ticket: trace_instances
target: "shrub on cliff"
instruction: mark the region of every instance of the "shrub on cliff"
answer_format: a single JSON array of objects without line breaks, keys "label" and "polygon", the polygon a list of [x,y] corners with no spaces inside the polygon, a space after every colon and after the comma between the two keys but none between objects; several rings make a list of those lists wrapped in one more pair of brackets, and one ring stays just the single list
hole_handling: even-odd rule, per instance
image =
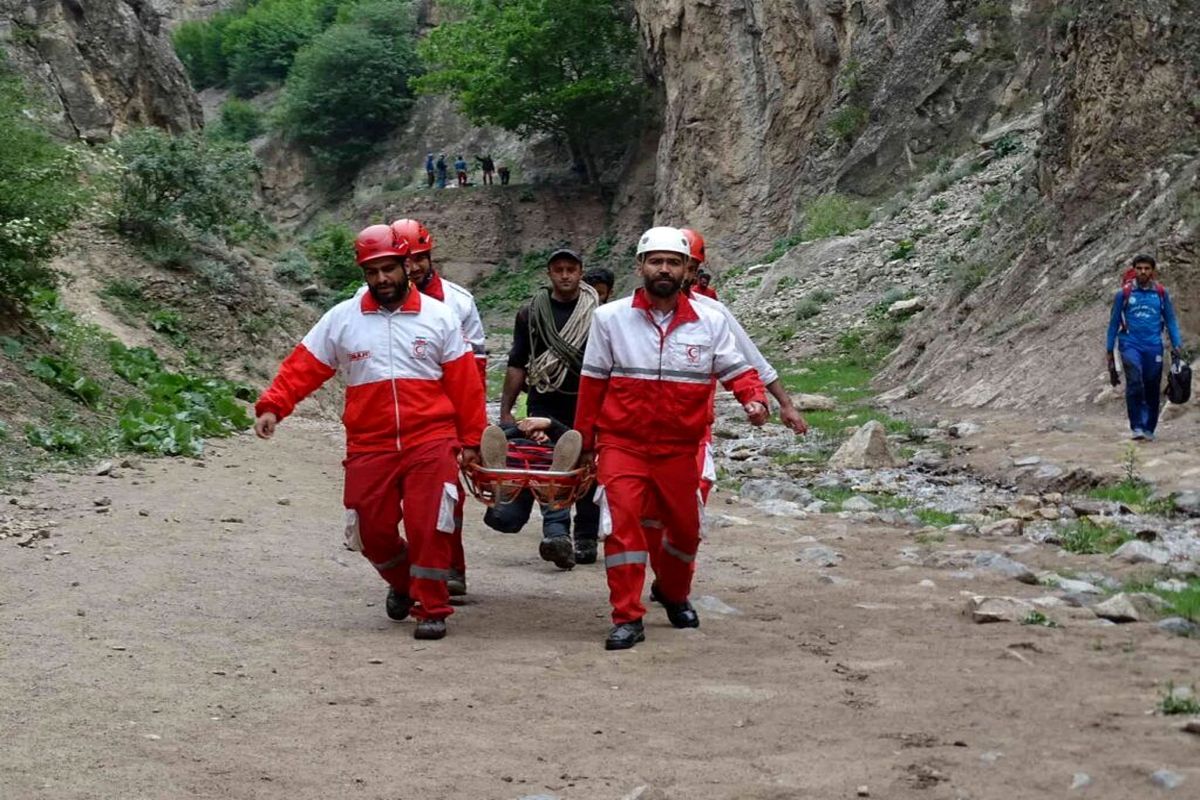
[{"label": "shrub on cliff", "polygon": [[209,141],[195,133],[172,136],[158,129],[148,128],[130,133],[115,147],[120,163],[117,181],[116,220],[119,231],[139,242],[176,241],[195,234],[214,234],[228,241],[236,241],[261,228],[263,223],[254,203],[254,191],[258,162],[242,144]]}]

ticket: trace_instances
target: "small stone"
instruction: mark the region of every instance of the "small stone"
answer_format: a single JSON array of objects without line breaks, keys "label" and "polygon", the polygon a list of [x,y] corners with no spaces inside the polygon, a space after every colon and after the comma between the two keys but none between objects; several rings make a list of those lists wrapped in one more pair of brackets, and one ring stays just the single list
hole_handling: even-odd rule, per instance
[{"label": "small stone", "polygon": [[219,521],[223,523],[244,523],[244,521],[241,517],[229,516],[227,517],[222,517]]},{"label": "small stone", "polygon": [[895,301],[888,308],[886,312],[887,316],[894,318],[900,318],[908,316],[924,309],[925,307],[924,301],[918,297],[908,299]]},{"label": "small stone", "polygon": [[982,426],[976,423],[967,421],[962,421],[950,425],[947,430],[950,436],[954,438],[965,438],[977,434],[982,431]]},{"label": "small stone", "polygon": [[1059,509],[1054,506],[1046,506],[1038,509],[1038,514],[1042,519],[1049,520],[1058,520],[1061,515]]},{"label": "small stone", "polygon": [[855,495],[842,502],[842,511],[859,512],[864,512],[875,511],[878,507],[876,504],[861,495]]},{"label": "small stone", "polygon": [[1034,455],[1026,456],[1013,459],[1013,464],[1018,467],[1025,466],[1031,466],[1039,464],[1042,460],[1040,456]]},{"label": "small stone", "polygon": [[974,567],[985,569],[991,572],[1009,577],[1027,584],[1037,584],[1037,577],[1029,567],[1021,563],[994,552],[988,551],[981,551],[975,555],[972,563]]},{"label": "small stone", "polygon": [[1200,735],[1200,716],[1186,721],[1182,727],[1182,731],[1193,734]]},{"label": "small stone", "polygon": [[1168,616],[1168,618],[1158,620],[1157,624],[1158,630],[1163,631],[1191,639],[1200,639],[1200,625],[1196,624],[1192,621],[1182,618],[1182,616]]},{"label": "small stone", "polygon": [[123,645],[110,645],[110,649],[114,651],[123,651],[127,650],[127,647]]},{"label": "small stone", "polygon": [[1010,517],[994,522],[979,527],[979,535],[986,537],[995,537],[999,536],[1010,537],[1019,537],[1023,531],[1024,525],[1022,520],[1014,517]]},{"label": "small stone", "polygon": [[1081,773],[1075,773],[1070,788],[1072,790],[1076,790],[1084,788],[1091,784],[1092,781],[1090,776],[1086,773],[1079,772]]},{"label": "small stone", "polygon": [[854,580],[831,574],[821,574],[817,576],[818,582],[825,584],[839,586],[852,586],[858,584]]},{"label": "small stone", "polygon": [[868,785],[857,786],[856,793],[856,797],[870,797],[870,793]]},{"label": "small stone", "polygon": [[112,502],[111,498],[105,496],[103,497],[95,498],[93,501],[94,506],[99,507],[106,507],[111,506]]},{"label": "small stone", "polygon": [[764,479],[752,479],[744,482],[739,490],[739,494],[745,499],[752,500],[782,500],[789,501],[803,505],[813,501],[813,496],[811,491],[791,481]]},{"label": "small stone", "polygon": [[1097,617],[1118,623],[1137,622],[1140,618],[1139,613],[1133,603],[1126,594],[1120,593],[1092,607]]},{"label": "small stone", "polygon": [[149,510],[145,509],[139,509],[137,513],[142,517],[146,517],[150,516]]},{"label": "small stone", "polygon": [[1170,555],[1168,551],[1140,540],[1134,539],[1125,543],[1112,553],[1111,557],[1133,564],[1144,563],[1152,563],[1158,565],[1166,565],[1170,560]]},{"label": "small stone", "polygon": [[109,474],[113,470],[114,466],[112,461],[103,461],[95,467],[92,473],[95,476],[104,476]]},{"label": "small stone", "polygon": [[803,549],[795,561],[808,565],[820,567],[834,567],[842,561],[843,556],[832,548],[822,545],[818,545]]},{"label": "small stone", "polygon": [[375,657],[367,660],[369,664],[379,665],[384,663],[383,659]]},{"label": "small stone", "polygon": [[877,420],[870,420],[859,428],[847,441],[843,443],[830,459],[827,465],[832,469],[875,469],[895,466],[896,461],[891,452],[884,427]]},{"label": "small stone", "polygon": [[1160,769],[1151,774],[1150,778],[1153,783],[1158,786],[1169,790],[1177,788],[1184,783],[1184,776],[1168,769]]},{"label": "small stone", "polygon": [[836,401],[832,398],[824,395],[816,394],[802,394],[792,395],[793,404],[797,410],[802,412],[811,411],[833,411],[836,407]]},{"label": "small stone", "polygon": [[276,500],[278,505],[283,506],[291,506],[291,500],[286,497],[281,497]]},{"label": "small stone", "polygon": [[111,512],[111,506],[102,506],[94,509],[95,512],[99,514],[105,514]]},{"label": "small stone", "polygon": [[1034,606],[1027,601],[1012,597],[995,597],[975,595],[968,599],[964,612],[970,616],[975,623],[1006,622],[1016,622],[1025,617],[1034,610]]}]

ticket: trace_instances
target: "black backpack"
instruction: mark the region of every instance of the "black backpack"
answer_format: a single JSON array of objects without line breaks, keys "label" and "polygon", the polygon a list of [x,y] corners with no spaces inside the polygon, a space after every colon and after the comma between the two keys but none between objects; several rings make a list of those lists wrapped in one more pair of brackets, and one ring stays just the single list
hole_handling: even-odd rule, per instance
[{"label": "black backpack", "polygon": [[1166,396],[1169,402],[1175,404],[1183,404],[1189,400],[1191,392],[1191,380],[1192,376],[1190,364],[1182,358],[1173,360],[1168,374],[1167,385],[1165,391]]}]

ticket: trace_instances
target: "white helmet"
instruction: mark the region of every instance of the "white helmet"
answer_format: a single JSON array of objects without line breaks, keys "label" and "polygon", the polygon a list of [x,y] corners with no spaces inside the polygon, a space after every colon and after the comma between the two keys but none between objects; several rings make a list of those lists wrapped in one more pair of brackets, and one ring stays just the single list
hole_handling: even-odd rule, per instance
[{"label": "white helmet", "polygon": [[636,252],[638,258],[649,252],[662,251],[677,253],[681,255],[686,259],[690,257],[690,244],[684,233],[679,229],[672,227],[653,227],[648,230],[640,237]]}]

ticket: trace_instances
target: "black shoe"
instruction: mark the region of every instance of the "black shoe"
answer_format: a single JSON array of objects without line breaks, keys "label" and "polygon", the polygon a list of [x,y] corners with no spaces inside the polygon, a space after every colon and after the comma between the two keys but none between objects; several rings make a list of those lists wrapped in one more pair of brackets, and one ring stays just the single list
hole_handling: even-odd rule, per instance
[{"label": "black shoe", "polygon": [[665,609],[669,620],[673,627],[678,629],[689,628],[696,628],[700,627],[700,621],[696,612],[690,602],[686,600],[680,603],[672,603],[664,599],[660,601]]},{"label": "black shoe", "polygon": [[465,576],[458,575],[454,575],[446,581],[449,597],[461,597],[467,595],[467,588]]},{"label": "black shoe", "polygon": [[597,561],[598,551],[598,544],[596,539],[581,539],[577,538],[574,545],[574,558],[576,564],[592,564]]},{"label": "black shoe", "polygon": [[552,562],[562,570],[571,570],[575,565],[574,549],[569,534],[543,538],[539,547],[539,554],[543,560]]},{"label": "black shoe", "polygon": [[605,640],[605,650],[619,650],[632,648],[636,644],[645,640],[643,622],[639,620],[635,622],[623,623],[614,625]]},{"label": "black shoe", "polygon": [[442,619],[429,619],[419,621],[414,630],[414,638],[420,640],[436,640],[444,638],[447,632],[446,622]]},{"label": "black shoe", "polygon": [[386,600],[386,613],[389,618],[396,621],[400,621],[407,618],[414,603],[409,597],[398,592],[395,588],[390,588]]},{"label": "black shoe", "polygon": [[656,581],[651,583],[649,595],[651,600],[661,604],[665,602],[663,597],[660,592]]}]

